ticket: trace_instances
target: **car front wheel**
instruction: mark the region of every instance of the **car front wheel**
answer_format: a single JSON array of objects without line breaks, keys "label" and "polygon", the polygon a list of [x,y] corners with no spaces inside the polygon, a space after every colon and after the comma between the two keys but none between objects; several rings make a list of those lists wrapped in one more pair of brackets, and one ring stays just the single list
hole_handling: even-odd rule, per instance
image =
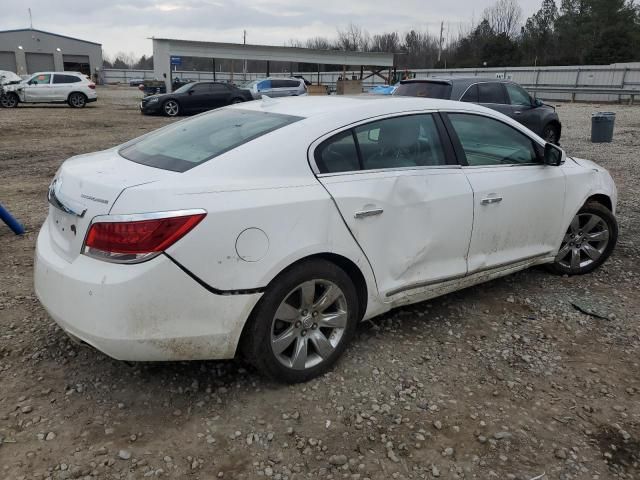
[{"label": "car front wheel", "polygon": [[573,219],[565,235],[557,256],[551,267],[556,273],[572,275],[579,275],[588,273],[602,265],[611,254],[616,245],[618,234],[618,225],[615,217],[610,210],[598,203],[588,203],[581,208]]},{"label": "car front wheel", "polygon": [[85,95],[81,93],[73,93],[69,96],[68,100],[68,104],[73,108],[81,108],[85,107],[87,99]]},{"label": "car front wheel", "polygon": [[359,316],[359,306],[355,288],[350,278],[342,269],[331,263],[323,260],[312,260],[298,264],[282,274],[273,281],[258,304],[243,335],[243,352],[245,357],[262,373],[275,380],[287,383],[304,382],[327,371],[342,354],[354,333]]},{"label": "car front wheel", "polygon": [[167,100],[163,105],[163,112],[166,116],[173,117],[177,116],[178,115],[180,111],[180,107],[178,103],[174,100]]},{"label": "car front wheel", "polygon": [[10,92],[10,93],[3,95],[0,96],[0,105],[5,108],[14,108],[18,106],[19,101],[18,96],[14,93]]}]

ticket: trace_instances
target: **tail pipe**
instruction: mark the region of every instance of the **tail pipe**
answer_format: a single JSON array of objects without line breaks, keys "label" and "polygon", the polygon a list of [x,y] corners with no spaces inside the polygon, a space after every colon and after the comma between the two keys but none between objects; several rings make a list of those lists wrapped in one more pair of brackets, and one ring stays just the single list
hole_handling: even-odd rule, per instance
[{"label": "tail pipe", "polygon": [[0,219],[3,220],[16,235],[21,235],[25,233],[24,227],[4,208],[2,204],[0,204]]}]

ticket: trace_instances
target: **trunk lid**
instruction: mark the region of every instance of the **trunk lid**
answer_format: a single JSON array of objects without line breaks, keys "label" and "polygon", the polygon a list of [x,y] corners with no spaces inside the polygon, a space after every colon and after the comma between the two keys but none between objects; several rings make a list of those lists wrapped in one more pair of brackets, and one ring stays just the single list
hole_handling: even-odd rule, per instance
[{"label": "trunk lid", "polygon": [[69,262],[73,261],[80,253],[88,227],[95,216],[108,214],[119,196],[126,188],[154,182],[175,174],[169,171],[164,171],[132,162],[119,156],[116,149],[75,157],[65,161],[57,173],[49,188],[48,197],[50,205],[47,220],[52,244],[55,250]]}]

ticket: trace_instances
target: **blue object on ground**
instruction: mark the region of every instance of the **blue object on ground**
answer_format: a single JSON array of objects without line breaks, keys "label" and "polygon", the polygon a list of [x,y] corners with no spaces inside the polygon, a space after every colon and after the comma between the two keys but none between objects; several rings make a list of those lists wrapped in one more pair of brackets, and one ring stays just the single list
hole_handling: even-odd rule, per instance
[{"label": "blue object on ground", "polygon": [[379,85],[370,90],[370,93],[374,94],[391,95],[395,90],[396,86],[384,85]]},{"label": "blue object on ground", "polygon": [[23,226],[13,217],[11,215],[0,203],[0,217],[11,229],[15,234],[20,235],[24,234],[25,230]]}]

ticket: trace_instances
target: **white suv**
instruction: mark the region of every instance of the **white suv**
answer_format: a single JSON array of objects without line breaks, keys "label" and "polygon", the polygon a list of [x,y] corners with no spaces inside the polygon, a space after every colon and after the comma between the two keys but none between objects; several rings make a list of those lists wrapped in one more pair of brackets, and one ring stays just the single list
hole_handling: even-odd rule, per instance
[{"label": "white suv", "polygon": [[4,85],[1,100],[2,107],[10,108],[15,107],[20,103],[67,103],[73,108],[83,108],[87,103],[97,101],[97,96],[94,83],[84,74],[77,72],[40,72],[34,74],[28,79],[16,84]]}]

